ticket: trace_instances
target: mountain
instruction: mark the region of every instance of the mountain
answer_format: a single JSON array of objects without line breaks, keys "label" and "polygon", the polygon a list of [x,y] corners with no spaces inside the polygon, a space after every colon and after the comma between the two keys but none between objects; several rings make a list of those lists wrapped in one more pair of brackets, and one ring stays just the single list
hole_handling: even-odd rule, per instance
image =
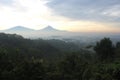
[{"label": "mountain", "polygon": [[52,27],[52,26],[48,26],[44,28],[39,31],[48,32],[58,32],[62,30],[58,30]]},{"label": "mountain", "polygon": [[58,36],[56,37],[60,36],[63,36],[67,33],[69,32],[61,30],[56,29],[51,26],[48,26],[40,30],[36,30],[24,27],[25,26],[14,26],[16,27],[12,27],[12,28],[0,31],[0,32],[12,34],[18,34],[24,36],[22,37],[31,38],[47,38],[52,36],[53,37]]},{"label": "mountain", "polygon": [[27,31],[28,32],[33,31],[35,30],[31,29],[21,26],[17,26],[6,30],[3,31],[8,32],[26,32]]}]

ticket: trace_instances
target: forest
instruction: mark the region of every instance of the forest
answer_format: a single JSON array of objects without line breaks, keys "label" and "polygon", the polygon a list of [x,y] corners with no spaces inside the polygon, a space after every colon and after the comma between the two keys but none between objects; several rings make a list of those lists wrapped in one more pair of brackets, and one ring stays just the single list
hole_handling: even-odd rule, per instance
[{"label": "forest", "polygon": [[110,38],[104,38],[97,42],[94,43],[97,43],[93,46],[89,46],[86,48],[92,48],[93,50],[94,51],[90,51],[86,49],[82,49],[77,45],[71,42],[66,42],[61,40],[51,39],[52,40],[34,39],[35,40],[23,38],[22,36],[14,34],[10,34],[0,33],[0,80],[120,80],[120,42],[118,42],[114,44],[111,40]]}]

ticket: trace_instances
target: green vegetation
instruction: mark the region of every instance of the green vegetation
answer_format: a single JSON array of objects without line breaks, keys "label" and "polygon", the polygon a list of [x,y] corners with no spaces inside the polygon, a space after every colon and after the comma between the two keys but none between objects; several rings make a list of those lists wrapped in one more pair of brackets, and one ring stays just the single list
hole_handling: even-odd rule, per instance
[{"label": "green vegetation", "polygon": [[105,38],[103,39],[99,42],[97,42],[96,47],[95,45],[94,49],[96,52],[98,56],[101,61],[108,60],[112,60],[115,53],[114,52],[114,47],[111,40],[109,38]]},{"label": "green vegetation", "polygon": [[79,49],[77,45],[59,40],[44,40],[40,39],[36,40],[25,39],[21,36],[15,34],[9,35],[11,34],[7,34],[1,33],[0,36],[0,79],[3,80],[120,80],[120,42],[117,42],[114,46],[112,42],[109,38],[105,38],[95,44],[94,49],[95,53],[93,52],[88,51]]}]

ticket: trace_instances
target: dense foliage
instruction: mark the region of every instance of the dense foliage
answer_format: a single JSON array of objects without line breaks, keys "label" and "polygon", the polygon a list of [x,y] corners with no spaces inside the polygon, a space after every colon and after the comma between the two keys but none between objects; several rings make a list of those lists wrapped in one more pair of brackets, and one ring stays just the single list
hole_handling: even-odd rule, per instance
[{"label": "dense foliage", "polygon": [[112,60],[114,55],[114,47],[111,40],[109,38],[105,38],[103,39],[99,42],[97,42],[96,47],[95,45],[94,49],[97,53],[98,56],[101,61],[106,60]]},{"label": "dense foliage", "polygon": [[98,42],[97,43],[94,47],[95,53],[89,51],[81,50],[75,44],[62,41],[58,40],[40,40],[42,39],[35,40],[25,39],[21,36],[14,34],[13,35],[1,33],[0,36],[0,79],[3,80],[120,80],[120,54],[120,42],[116,43],[116,45],[113,45],[111,40],[109,38],[105,38]]}]

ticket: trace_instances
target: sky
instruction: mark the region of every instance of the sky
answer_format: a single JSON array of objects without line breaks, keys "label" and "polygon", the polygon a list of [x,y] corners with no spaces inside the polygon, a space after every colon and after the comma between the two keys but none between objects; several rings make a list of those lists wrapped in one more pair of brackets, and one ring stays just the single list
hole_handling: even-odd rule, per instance
[{"label": "sky", "polygon": [[57,29],[70,31],[77,32],[109,32],[120,33],[120,0],[0,0],[0,30],[2,30],[10,28],[16,26],[24,26],[33,29],[38,30],[43,28],[47,26],[48,25],[50,25]]}]

